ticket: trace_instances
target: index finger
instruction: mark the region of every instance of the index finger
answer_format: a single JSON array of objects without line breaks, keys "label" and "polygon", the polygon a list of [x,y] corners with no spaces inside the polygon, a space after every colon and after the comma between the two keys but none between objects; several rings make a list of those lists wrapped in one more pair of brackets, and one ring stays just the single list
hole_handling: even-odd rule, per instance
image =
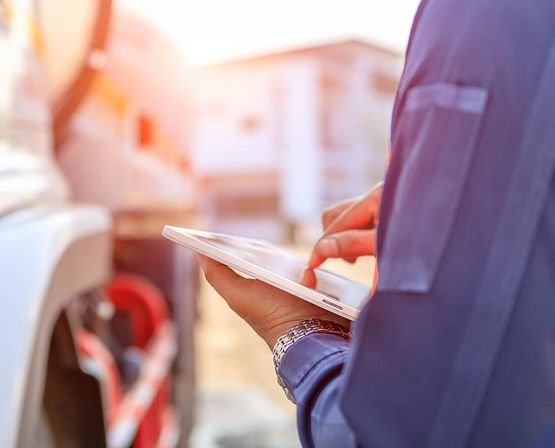
[{"label": "index finger", "polygon": [[316,248],[320,241],[331,234],[353,229],[365,229],[374,227],[379,206],[379,196],[373,190],[372,192],[350,206],[341,213],[336,218],[328,227],[322,236],[315,245],[308,262],[308,266],[313,269],[318,267],[327,260],[319,255]]}]

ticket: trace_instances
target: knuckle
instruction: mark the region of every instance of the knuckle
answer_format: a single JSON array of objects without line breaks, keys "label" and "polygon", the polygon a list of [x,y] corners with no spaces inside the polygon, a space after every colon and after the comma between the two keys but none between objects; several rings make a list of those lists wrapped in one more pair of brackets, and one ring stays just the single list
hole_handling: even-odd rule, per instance
[{"label": "knuckle", "polygon": [[372,237],[372,232],[364,231],[350,231],[346,232],[345,241],[344,240],[345,253],[351,257],[355,261],[358,256],[369,253],[373,244]]},{"label": "knuckle", "polygon": [[345,233],[338,238],[338,243],[340,250],[343,254],[349,254],[352,252],[353,244],[353,236],[351,232],[343,232]]}]

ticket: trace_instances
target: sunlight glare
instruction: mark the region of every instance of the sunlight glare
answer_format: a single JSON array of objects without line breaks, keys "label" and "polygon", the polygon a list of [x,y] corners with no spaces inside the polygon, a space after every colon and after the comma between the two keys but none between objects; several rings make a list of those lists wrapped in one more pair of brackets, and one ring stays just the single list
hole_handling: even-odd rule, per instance
[{"label": "sunlight glare", "polygon": [[357,38],[377,43],[399,51],[404,51],[418,0],[328,0],[324,2],[313,0],[282,0],[278,1],[250,0],[210,0],[188,1],[164,0],[120,0],[120,4],[145,15],[164,30],[182,52],[186,61],[192,65],[202,65],[251,55],[348,38]]}]

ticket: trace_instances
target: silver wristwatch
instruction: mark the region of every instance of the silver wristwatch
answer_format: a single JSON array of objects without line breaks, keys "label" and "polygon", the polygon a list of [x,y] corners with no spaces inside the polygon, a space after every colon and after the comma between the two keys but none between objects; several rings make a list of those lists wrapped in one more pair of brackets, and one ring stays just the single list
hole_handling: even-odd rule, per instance
[{"label": "silver wristwatch", "polygon": [[351,339],[351,332],[341,325],[335,322],[318,319],[311,319],[303,321],[289,329],[286,333],[279,337],[276,342],[273,349],[273,359],[277,377],[278,384],[282,387],[288,399],[294,403],[295,401],[293,396],[281,377],[278,370],[282,360],[286,352],[295,342],[308,335],[314,333],[322,333],[337,336],[346,339]]}]

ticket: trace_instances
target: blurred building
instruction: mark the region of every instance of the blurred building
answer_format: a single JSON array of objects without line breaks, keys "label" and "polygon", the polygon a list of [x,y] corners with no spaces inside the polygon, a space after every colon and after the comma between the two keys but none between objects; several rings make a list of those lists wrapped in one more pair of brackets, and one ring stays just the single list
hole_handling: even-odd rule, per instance
[{"label": "blurred building", "polygon": [[321,209],[338,200],[363,193],[372,185],[383,178],[389,143],[389,123],[395,93],[402,66],[402,55],[384,48],[354,39],[340,42],[265,55],[200,69],[197,73],[195,87],[197,109],[191,147],[194,171],[203,181],[204,203],[212,217],[213,229],[283,241],[319,221]]}]

